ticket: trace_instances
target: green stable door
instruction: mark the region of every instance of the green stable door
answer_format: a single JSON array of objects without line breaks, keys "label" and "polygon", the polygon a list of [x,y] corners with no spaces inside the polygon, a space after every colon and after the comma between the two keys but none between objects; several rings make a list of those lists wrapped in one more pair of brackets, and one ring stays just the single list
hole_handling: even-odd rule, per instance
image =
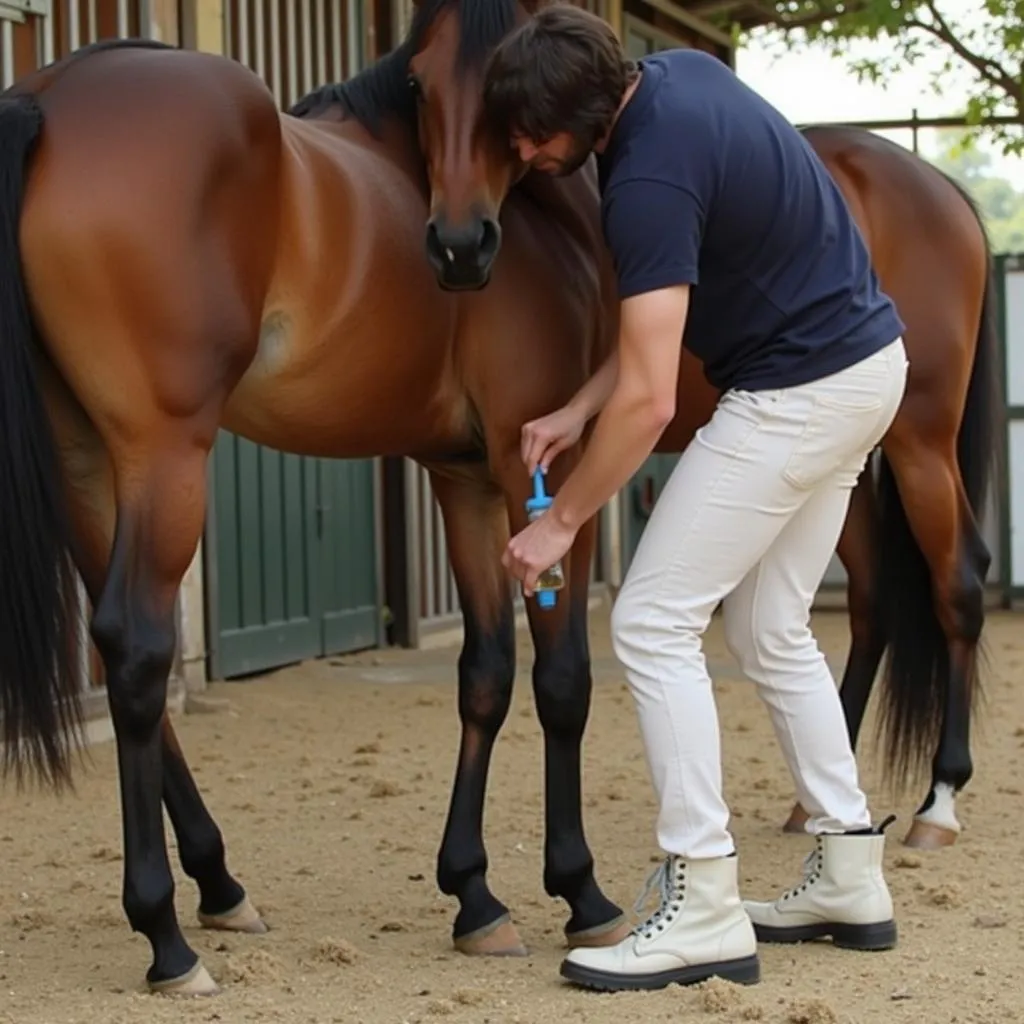
[{"label": "green stable door", "polygon": [[678,460],[679,455],[674,453],[666,454],[650,455],[625,487],[625,505],[622,516],[622,542],[623,574],[627,571],[634,555],[641,536],[654,505]]},{"label": "green stable door", "polygon": [[262,671],[307,658],[376,647],[381,637],[381,604],[378,584],[374,463],[370,460],[330,460],[285,454],[221,431],[212,458],[211,508],[206,539],[207,627],[211,678],[229,678]]}]

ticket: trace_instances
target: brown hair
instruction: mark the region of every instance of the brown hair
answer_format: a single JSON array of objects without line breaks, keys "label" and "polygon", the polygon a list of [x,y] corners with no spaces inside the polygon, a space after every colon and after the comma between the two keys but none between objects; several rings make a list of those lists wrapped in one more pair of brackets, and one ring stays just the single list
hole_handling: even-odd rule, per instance
[{"label": "brown hair", "polygon": [[484,84],[484,99],[487,115],[495,130],[505,135],[522,134],[538,145],[563,131],[590,148],[608,131],[626,90],[638,73],[634,62],[626,58],[611,26],[599,17],[569,3],[557,2],[541,10],[499,43],[486,65]]}]

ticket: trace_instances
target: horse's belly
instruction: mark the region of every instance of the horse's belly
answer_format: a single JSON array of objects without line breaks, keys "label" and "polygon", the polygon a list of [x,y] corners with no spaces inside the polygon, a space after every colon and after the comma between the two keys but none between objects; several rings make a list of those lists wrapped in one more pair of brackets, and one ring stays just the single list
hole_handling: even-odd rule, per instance
[{"label": "horse's belly", "polygon": [[[353,458],[451,451],[468,442],[468,408],[458,388],[442,371],[447,364],[443,345],[426,333],[415,346],[384,320],[364,324],[349,317],[316,331],[288,311],[276,310],[265,317],[256,356],[227,402],[224,426],[254,441],[287,451],[329,457]],[[400,337],[405,343],[400,349],[395,343]]]}]

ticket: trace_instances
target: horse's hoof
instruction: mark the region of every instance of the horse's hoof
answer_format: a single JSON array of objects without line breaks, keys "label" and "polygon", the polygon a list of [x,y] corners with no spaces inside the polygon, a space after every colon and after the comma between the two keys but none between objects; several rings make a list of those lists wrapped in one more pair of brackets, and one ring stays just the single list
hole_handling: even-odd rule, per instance
[{"label": "horse's hoof", "polygon": [[527,956],[528,952],[508,914],[504,914],[494,922],[469,934],[454,939],[455,949],[463,954],[478,956]]},{"label": "horse's hoof", "polygon": [[959,834],[956,830],[916,818],[903,841],[903,845],[910,848],[929,850],[941,849],[955,844]]},{"label": "horse's hoof", "polygon": [[179,997],[196,997],[211,996],[219,993],[219,988],[207,971],[201,961],[197,961],[194,967],[184,975],[175,979],[148,983],[151,991],[158,994]]},{"label": "horse's hoof", "polygon": [[252,934],[263,934],[269,931],[268,927],[246,896],[241,903],[231,910],[221,914],[204,914],[201,910],[196,913],[200,923],[204,928],[247,933]]},{"label": "horse's hoof", "polygon": [[604,924],[580,931],[566,934],[566,943],[569,948],[590,948],[614,946],[625,939],[632,932],[632,927],[625,915],[620,915],[611,921]]},{"label": "horse's hoof", "polygon": [[806,834],[806,825],[810,816],[799,803],[796,803],[793,808],[789,817],[782,829],[784,833],[793,834]]}]

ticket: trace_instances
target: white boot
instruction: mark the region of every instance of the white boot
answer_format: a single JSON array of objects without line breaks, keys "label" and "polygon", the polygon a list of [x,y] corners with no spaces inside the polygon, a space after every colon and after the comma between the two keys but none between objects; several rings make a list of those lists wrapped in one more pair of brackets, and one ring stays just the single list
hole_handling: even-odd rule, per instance
[{"label": "white boot", "polygon": [[856,832],[817,835],[815,848],[805,861],[803,882],[771,902],[744,902],[759,941],[782,943],[807,941],[830,935],[835,946],[859,950],[882,950],[894,948],[898,939],[890,892],[883,876],[884,830],[895,818],[890,816],[879,827]]},{"label": "white boot", "polygon": [[753,984],[761,979],[755,934],[739,897],[737,878],[737,856],[716,859],[689,861],[670,855],[652,876],[640,901],[641,905],[655,884],[661,886],[661,904],[658,910],[619,944],[602,948],[579,948],[571,951],[561,965],[561,975],[576,984],[601,990],[660,989],[672,984],[691,984],[716,976],[738,983]]}]

